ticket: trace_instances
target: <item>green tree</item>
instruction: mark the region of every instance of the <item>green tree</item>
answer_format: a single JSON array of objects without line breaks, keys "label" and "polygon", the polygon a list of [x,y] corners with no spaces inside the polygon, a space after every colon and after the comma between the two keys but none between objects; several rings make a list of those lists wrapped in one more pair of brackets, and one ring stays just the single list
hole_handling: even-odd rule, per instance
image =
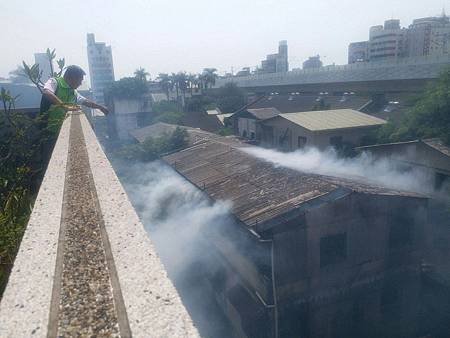
[{"label": "green tree", "polygon": [[147,85],[139,79],[135,77],[125,77],[117,81],[113,82],[106,91],[107,97],[114,97],[124,99],[135,98],[139,98],[147,92]]},{"label": "green tree", "polygon": [[[23,72],[26,77],[42,92],[42,87],[43,89],[44,84],[42,80],[42,70],[40,70],[39,64],[28,65],[24,60],[23,63]],[[47,48],[46,52],[50,66],[52,76],[56,77],[57,76],[61,76],[65,66],[65,59],[63,58],[59,59],[56,61],[59,69],[58,72],[54,72],[53,61],[56,57],[55,49],[51,50]]]},{"label": "green tree", "polygon": [[160,86],[160,87],[164,92],[166,94],[167,100],[168,102],[170,99],[170,92],[173,88],[173,83],[171,80],[171,76],[165,73],[159,73],[157,80]]},{"label": "green tree", "polygon": [[124,146],[118,150],[115,154],[118,158],[129,161],[139,161],[146,162],[155,160],[166,154],[186,147],[188,143],[188,136],[187,132],[184,128],[178,127],[172,132],[156,138],[149,137],[142,143]]},{"label": "green tree", "polygon": [[441,74],[437,82],[427,88],[423,94],[419,97],[412,110],[406,114],[398,121],[390,121],[382,128],[378,134],[378,142],[386,142],[405,141],[420,138],[427,138],[438,137],[445,143],[450,144],[450,68]]},{"label": "green tree", "polygon": [[216,99],[217,105],[222,112],[230,113],[237,110],[246,104],[246,99],[245,94],[242,89],[238,87],[235,83],[229,82],[219,89],[215,95]]},{"label": "green tree", "polygon": [[[40,114],[36,117],[32,117],[15,108],[15,101],[17,97],[13,97],[7,90],[1,87],[0,92],[0,298],[6,282],[8,273],[18,249],[31,211],[31,206],[38,189],[45,170],[51,149],[54,141],[47,129],[46,114]],[[23,62],[23,69],[19,69],[42,93],[42,73],[38,64],[30,65]],[[51,64],[52,76],[61,75],[65,64],[64,59],[58,59],[59,72],[55,74]],[[50,63],[56,58],[55,50],[47,50],[47,55]]]},{"label": "green tree", "polygon": [[143,82],[143,83],[147,83],[147,77],[151,76],[150,75],[144,68],[140,67],[140,68],[135,70],[134,74],[136,79]]},{"label": "green tree", "polygon": [[200,89],[200,93],[203,94],[205,87],[206,79],[204,74],[202,73],[197,75],[198,87]]},{"label": "green tree", "polygon": [[184,116],[184,113],[179,111],[171,111],[167,112],[164,112],[160,114],[153,119],[153,122],[162,122],[172,124],[179,124],[181,123]]},{"label": "green tree", "polygon": [[210,88],[215,85],[216,80],[218,77],[216,68],[205,68],[203,71],[202,76],[205,87],[205,89],[208,89],[208,87]]},{"label": "green tree", "polygon": [[194,74],[189,74],[187,77],[189,87],[190,95],[192,98],[194,87],[195,89],[197,88],[199,83],[198,78],[198,76]]},{"label": "green tree", "polygon": [[36,192],[46,164],[42,156],[42,146],[44,141],[45,129],[39,127],[39,117],[34,119],[18,111],[13,111],[15,98],[9,92],[2,88],[0,92],[0,101],[1,105],[0,112],[0,296],[4,287],[8,273],[18,249],[31,209],[32,200]]},{"label": "green tree", "polygon": [[176,80],[178,84],[178,88],[180,89],[182,96],[182,105],[184,108],[184,105],[186,97],[186,92],[188,88],[188,78],[186,73],[184,72],[178,72],[176,76]]},{"label": "green tree", "polygon": [[174,87],[176,92],[176,97],[178,103],[179,101],[179,93],[180,87],[178,75],[179,74],[173,73],[170,75],[170,79],[173,84]]}]

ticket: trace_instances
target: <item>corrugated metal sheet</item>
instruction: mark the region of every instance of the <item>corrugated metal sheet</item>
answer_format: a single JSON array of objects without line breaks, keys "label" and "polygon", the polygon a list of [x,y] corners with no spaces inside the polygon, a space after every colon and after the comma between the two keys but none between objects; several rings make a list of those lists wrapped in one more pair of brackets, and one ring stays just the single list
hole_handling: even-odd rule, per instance
[{"label": "corrugated metal sheet", "polygon": [[309,130],[313,131],[334,130],[336,129],[351,128],[373,126],[381,125],[386,123],[386,121],[352,109],[340,109],[336,110],[314,111],[305,112],[289,113],[280,114],[278,118],[283,118],[288,120]]},{"label": "corrugated metal sheet", "polygon": [[446,156],[450,157],[450,147],[445,145],[442,140],[438,139],[439,138],[436,138],[432,139],[424,139],[421,141],[431,147],[440,152]]},{"label": "corrugated metal sheet", "polygon": [[165,161],[191,182],[206,193],[212,200],[226,200],[232,202],[232,213],[245,224],[251,227],[274,218],[297,208],[306,202],[334,191],[341,187],[354,191],[378,194],[403,194],[391,190],[336,178],[304,173],[281,167],[276,167],[272,164],[252,156],[241,150],[245,145],[232,138],[217,138],[164,157]]},{"label": "corrugated metal sheet", "polygon": [[257,119],[259,120],[263,120],[275,117],[281,113],[280,111],[273,107],[269,107],[269,108],[248,109],[246,110]]}]

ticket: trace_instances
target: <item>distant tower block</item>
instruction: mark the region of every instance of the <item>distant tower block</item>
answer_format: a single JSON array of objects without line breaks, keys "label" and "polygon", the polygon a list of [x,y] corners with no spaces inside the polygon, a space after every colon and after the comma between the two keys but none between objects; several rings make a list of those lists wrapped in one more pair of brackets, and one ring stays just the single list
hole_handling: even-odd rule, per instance
[{"label": "distant tower block", "polygon": [[47,53],[35,53],[34,56],[35,60],[35,64],[39,64],[39,69],[42,73],[41,79],[44,83],[46,81],[52,76],[51,71],[50,61],[47,55]]},{"label": "distant tower block", "polygon": [[96,42],[94,34],[87,34],[87,48],[89,68],[90,78],[94,101],[103,104],[105,103],[104,94],[104,89],[108,87],[108,85],[114,82],[114,72],[111,46],[106,46],[106,44],[102,42]]}]

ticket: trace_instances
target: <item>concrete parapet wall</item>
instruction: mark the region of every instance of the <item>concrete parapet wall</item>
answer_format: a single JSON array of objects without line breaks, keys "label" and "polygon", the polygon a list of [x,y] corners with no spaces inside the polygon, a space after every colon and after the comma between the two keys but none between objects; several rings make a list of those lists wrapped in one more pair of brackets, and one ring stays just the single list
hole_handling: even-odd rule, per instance
[{"label": "concrete parapet wall", "polygon": [[134,337],[197,337],[198,333],[182,303],[177,292],[168,277],[167,273],[159,259],[155,249],[108,160],[101,148],[86,118],[82,116],[82,126],[88,148],[88,154],[98,198],[109,239],[131,330]]},{"label": "concrete parapet wall", "polygon": [[68,155],[70,118],[65,120],[41,186],[29,221],[6,288],[0,306],[0,337],[46,337],[55,272],[56,259],[63,202],[63,196],[65,177]]}]

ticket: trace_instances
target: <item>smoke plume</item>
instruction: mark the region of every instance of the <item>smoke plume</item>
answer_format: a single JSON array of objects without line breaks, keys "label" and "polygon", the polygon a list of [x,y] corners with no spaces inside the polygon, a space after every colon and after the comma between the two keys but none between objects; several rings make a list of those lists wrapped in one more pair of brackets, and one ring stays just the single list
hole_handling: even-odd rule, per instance
[{"label": "smoke plume", "polygon": [[202,336],[207,337],[226,337],[230,336],[228,324],[214,302],[214,295],[208,293],[201,270],[208,270],[213,272],[219,268],[220,264],[203,248],[205,227],[220,227],[225,226],[229,220],[230,203],[224,202],[211,203],[202,192],[178,174],[173,169],[161,162],[156,162],[134,164],[114,162],[115,169],[129,197],[157,250],[158,254]]},{"label": "smoke plume", "polygon": [[321,151],[315,148],[307,148],[288,153],[256,147],[242,148],[247,153],[272,163],[277,166],[285,167],[304,172],[323,175],[350,179],[361,182],[379,185],[389,188],[408,191],[425,194],[430,194],[433,190],[432,177],[429,173],[419,169],[407,169],[398,163],[386,158],[380,159],[376,159],[369,154],[364,152],[354,158],[339,158],[335,150],[330,148],[324,151]]}]

